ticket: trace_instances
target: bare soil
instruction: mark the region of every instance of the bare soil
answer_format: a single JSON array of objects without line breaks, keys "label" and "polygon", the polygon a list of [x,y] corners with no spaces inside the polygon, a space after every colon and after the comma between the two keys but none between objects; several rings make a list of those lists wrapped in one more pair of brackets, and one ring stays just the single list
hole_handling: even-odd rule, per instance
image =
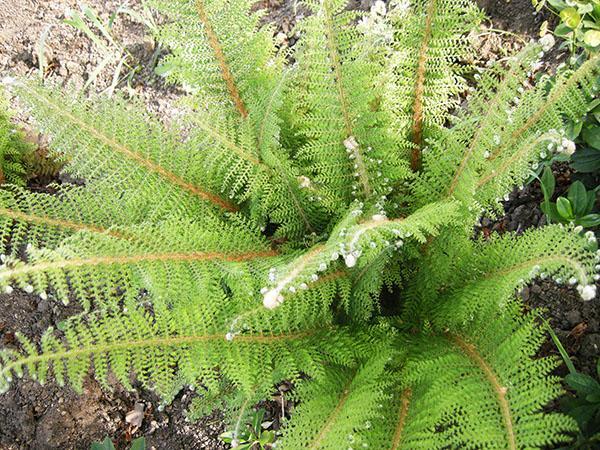
[{"label": "bare soil", "polygon": [[[158,398],[152,393],[140,388],[130,393],[117,386],[111,393],[103,392],[97,383],[91,379],[86,382],[82,396],[51,381],[42,387],[29,380],[17,380],[9,392],[0,396],[0,449],[84,449],[109,434],[118,448],[126,448],[134,437],[145,436],[151,449],[204,449],[217,450],[226,447],[217,439],[224,427],[218,413],[193,424],[187,422],[184,413],[193,393],[182,392],[173,404],[160,411]],[[24,76],[38,67],[37,47],[43,34],[47,33],[44,44],[48,68],[47,74],[64,86],[81,88],[102,57],[86,37],[63,23],[66,7],[77,9],[77,0],[0,0],[0,78],[9,75]],[[591,371],[600,353],[600,299],[583,302],[572,288],[541,280],[527,287],[521,294],[528,307],[544,309],[546,316],[581,370]],[[115,37],[126,46],[140,67],[130,83],[120,83],[119,88],[140,97],[151,110],[163,118],[175,113],[173,103],[182,93],[175,88],[167,85],[154,74],[155,44],[143,26],[121,15],[115,25]],[[19,291],[10,295],[0,294],[0,347],[15,345],[15,332],[34,337],[80,310],[76,305],[65,307],[50,299],[46,301]],[[488,233],[523,230],[544,225],[545,221],[539,209],[541,195],[538,184],[534,183],[522,190],[513,192],[505,205],[505,215],[497,220],[485,219],[479,232]],[[530,0],[478,0],[491,17],[489,27],[509,30],[527,39],[535,36],[546,15],[534,13]],[[274,23],[282,41],[290,45],[295,44],[294,23],[307,12],[290,0],[261,0],[258,5],[267,9],[266,21]],[[482,63],[520,45],[523,38],[488,34],[481,41]],[[86,0],[105,19],[121,4],[120,0]],[[140,428],[134,428],[124,420],[137,403],[143,404],[144,418]],[[92,89],[103,91],[111,82],[113,65],[102,72]],[[278,404],[276,399],[265,404],[269,416],[278,420]],[[351,7],[367,10],[374,0],[353,0]],[[544,353],[556,353],[550,342],[544,349]],[[139,8],[141,0],[131,0],[130,7]],[[27,114],[20,114],[21,123],[27,126]],[[570,176],[565,176],[561,185],[568,186]],[[551,55],[555,60],[562,55]]]}]

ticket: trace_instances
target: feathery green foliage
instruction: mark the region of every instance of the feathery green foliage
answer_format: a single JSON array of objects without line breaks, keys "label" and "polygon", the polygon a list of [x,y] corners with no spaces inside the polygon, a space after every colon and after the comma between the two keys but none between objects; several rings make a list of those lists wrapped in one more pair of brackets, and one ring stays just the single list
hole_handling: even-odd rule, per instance
[{"label": "feathery green foliage", "polygon": [[27,144],[22,135],[11,122],[9,117],[7,103],[4,97],[4,93],[0,88],[0,183],[9,183],[17,185],[23,185],[25,181],[25,177],[26,171],[24,162],[24,158],[27,153],[31,151],[31,146]]},{"label": "feathery green foliage", "polygon": [[247,0],[154,0],[152,4],[169,18],[158,37],[173,50],[165,63],[170,80],[187,88],[182,121],[167,128],[130,101],[72,98],[53,88],[20,81],[13,89],[51,139],[52,150],[84,186],[61,186],[55,195],[36,194],[8,186],[0,194],[0,229],[5,263],[0,269],[0,284],[8,293],[16,286],[41,295],[82,302],[86,311],[43,335],[40,342],[19,335],[20,346],[0,350],[0,390],[8,389],[13,377],[27,374],[43,382],[50,377],[79,389],[89,373],[109,389],[109,374],[131,389],[132,375],[169,401],[184,387],[204,388],[210,406],[219,398],[231,399],[232,441],[255,403],[283,379],[295,382],[298,403],[278,445],[284,448],[533,448],[566,441],[575,424],[565,416],[544,412],[545,405],[560,394],[560,381],[550,375],[556,360],[535,357],[544,338],[533,315],[524,315],[514,292],[538,276],[576,285],[584,300],[594,297],[598,257],[595,239],[570,226],[555,225],[522,234],[472,240],[472,228],[483,210],[498,210],[498,199],[527,178],[543,150],[556,145],[564,120],[580,115],[597,89],[600,66],[598,57],[550,83],[543,77],[535,87],[530,79],[541,49],[535,44],[479,75],[479,91],[469,95],[466,109],[454,114],[470,49],[467,34],[477,26],[482,14],[467,0],[438,0],[379,3],[367,14],[350,13],[341,0],[308,1],[310,15],[297,24],[300,38],[292,53],[276,48],[270,30]]}]

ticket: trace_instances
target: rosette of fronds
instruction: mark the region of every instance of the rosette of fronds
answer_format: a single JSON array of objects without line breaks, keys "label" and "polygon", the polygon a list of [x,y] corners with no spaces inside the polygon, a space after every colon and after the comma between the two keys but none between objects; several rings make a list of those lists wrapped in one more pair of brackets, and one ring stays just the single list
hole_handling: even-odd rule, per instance
[{"label": "rosette of fronds", "polygon": [[291,54],[278,48],[249,0],[152,1],[153,5],[170,19],[158,36],[173,49],[166,63],[171,81],[186,86],[184,134],[161,124],[133,101],[73,98],[53,88],[20,81],[12,88],[50,138],[54,154],[83,186],[59,186],[55,195],[34,194],[17,187],[5,187],[0,197],[0,227],[4,257],[0,285],[9,293],[15,286],[40,296],[82,302],[84,312],[38,338],[19,336],[20,345],[0,352],[0,389],[7,389],[15,376],[28,375],[42,382],[51,377],[79,389],[90,373],[109,389],[109,373],[129,388],[133,376],[169,401],[184,386],[204,389],[210,406],[230,399],[236,433],[250,407],[283,379],[295,382],[298,404],[278,443],[284,448],[536,448],[565,440],[575,423],[544,408],[561,393],[559,381],[550,374],[558,362],[535,356],[544,338],[533,315],[524,315],[514,292],[538,276],[576,285],[585,301],[594,296],[598,259],[595,239],[569,226],[550,226],[523,234],[472,240],[472,228],[483,210],[497,211],[500,198],[527,179],[543,152],[561,142],[563,122],[582,114],[597,88],[600,65],[597,57],[571,72],[535,84],[531,73],[541,50],[536,44],[479,75],[479,90],[469,95],[466,110],[451,114],[458,101],[470,49],[466,34],[477,27],[481,13],[463,0],[435,0],[381,4],[365,15],[349,11],[341,0],[308,1],[309,15],[298,24],[300,39]]}]

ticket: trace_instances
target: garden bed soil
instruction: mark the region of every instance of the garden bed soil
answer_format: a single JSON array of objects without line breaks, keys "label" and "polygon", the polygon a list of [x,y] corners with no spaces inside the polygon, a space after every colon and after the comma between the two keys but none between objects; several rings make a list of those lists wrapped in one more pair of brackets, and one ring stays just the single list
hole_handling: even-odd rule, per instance
[{"label": "garden bed soil", "polygon": [[[172,404],[160,411],[158,398],[151,392],[140,388],[131,393],[117,386],[113,392],[105,392],[91,378],[85,382],[83,395],[77,395],[72,390],[49,381],[44,387],[27,379],[15,381],[8,393],[0,395],[0,449],[86,449],[93,442],[110,435],[118,448],[126,448],[134,437],[145,436],[150,449],[203,449],[218,450],[226,447],[217,439],[224,427],[218,412],[194,424],[186,422],[185,411],[194,393],[187,391],[180,393]],[[89,40],[62,22],[66,7],[77,8],[77,1],[43,2],[36,0],[0,0],[0,78],[9,75],[25,76],[37,68],[36,47],[42,34],[48,29],[45,44],[50,75],[60,84],[80,88],[101,59]],[[600,352],[600,299],[582,302],[573,288],[540,279],[524,289],[521,294],[528,308],[541,308],[574,360],[576,367],[591,373]],[[151,110],[164,118],[177,113],[173,103],[182,93],[156,76],[151,65],[156,47],[142,25],[122,17],[116,23],[115,32],[142,68],[126,90],[133,90]],[[80,310],[76,305],[64,306],[53,299],[43,300],[16,290],[12,295],[0,294],[0,347],[14,345],[17,331],[33,338]],[[545,220],[539,209],[541,195],[538,184],[534,183],[522,190],[513,192],[505,205],[505,214],[497,219],[483,219],[479,233],[521,232],[527,228],[543,226]],[[549,17],[534,13],[530,0],[479,0],[491,18],[490,27],[510,30],[527,38],[536,37],[540,24]],[[296,20],[306,12],[293,1],[264,0],[259,5],[268,9],[265,21],[273,22],[282,42],[293,45],[296,39],[293,29]],[[508,47],[517,48],[524,39],[483,33],[480,39],[481,61],[497,58]],[[120,0],[88,0],[87,4],[95,8],[104,19],[121,4]],[[262,404],[267,408],[267,417],[278,423],[281,417],[281,399]],[[138,428],[124,420],[133,409],[143,405],[143,420]],[[109,66],[98,79],[94,89],[102,90],[111,83],[112,72]],[[367,10],[373,0],[353,0],[352,7]],[[556,354],[553,344],[546,343],[543,354]],[[23,126],[28,127],[29,117],[21,112],[19,119]],[[553,54],[549,65],[553,66],[562,56]],[[567,175],[558,185],[568,187],[569,180]],[[132,7],[139,7],[140,0],[129,2]]]}]

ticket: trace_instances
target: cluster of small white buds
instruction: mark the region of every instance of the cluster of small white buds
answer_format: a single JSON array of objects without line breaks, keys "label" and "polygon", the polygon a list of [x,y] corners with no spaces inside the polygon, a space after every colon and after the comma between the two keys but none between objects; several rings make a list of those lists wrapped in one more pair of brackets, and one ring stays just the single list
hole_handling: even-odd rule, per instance
[{"label": "cluster of small white buds", "polygon": [[554,36],[550,33],[546,34],[540,38],[539,43],[541,44],[543,52],[548,52],[555,44],[555,40]]},{"label": "cluster of small white buds", "polygon": [[362,17],[357,26],[357,29],[365,35],[377,40],[381,40],[384,42],[391,42],[393,38],[393,28],[386,22],[385,17],[387,13],[386,3],[381,0],[377,0],[370,9],[370,14]]},{"label": "cluster of small white buds", "polygon": [[566,155],[571,155],[575,152],[576,148],[576,146],[574,142],[573,141],[566,138],[563,138],[560,144],[557,149],[557,152],[562,153]]},{"label": "cluster of small white buds", "polygon": [[356,265],[357,259],[357,258],[353,252],[349,253],[344,256],[344,261],[347,267],[350,268],[354,267]]},{"label": "cluster of small white buds", "polygon": [[346,149],[349,154],[354,152],[359,149],[358,148],[358,144],[354,136],[350,136],[344,140],[343,143]]},{"label": "cluster of small white buds", "polygon": [[596,296],[596,286],[592,284],[588,285],[583,285],[585,286],[579,285],[577,289],[581,297],[584,301],[589,301],[595,298]]},{"label": "cluster of small white buds", "polygon": [[588,231],[584,234],[587,239],[589,243],[596,243],[597,241],[597,239],[594,232],[592,231]]},{"label": "cluster of small white buds", "polygon": [[298,177],[299,183],[299,187],[302,188],[309,188],[311,185],[311,180],[306,176],[300,176]]}]

